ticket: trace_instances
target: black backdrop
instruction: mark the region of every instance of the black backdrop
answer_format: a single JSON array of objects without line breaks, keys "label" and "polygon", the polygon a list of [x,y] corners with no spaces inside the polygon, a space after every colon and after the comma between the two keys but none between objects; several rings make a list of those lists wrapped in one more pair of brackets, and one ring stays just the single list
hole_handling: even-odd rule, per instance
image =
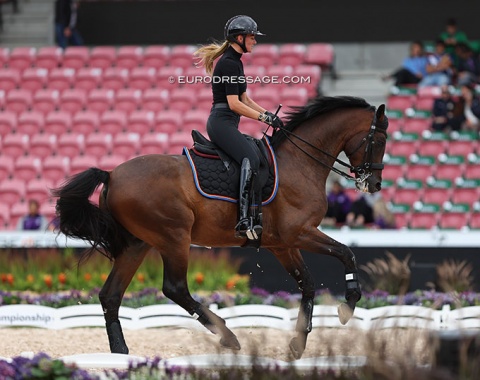
[{"label": "black backdrop", "polygon": [[230,17],[237,14],[248,14],[257,20],[260,30],[267,34],[263,41],[271,43],[296,42],[377,42],[423,40],[434,40],[443,29],[447,18],[453,16],[457,18],[460,29],[464,30],[471,39],[480,39],[480,31],[478,27],[480,12],[480,2],[476,0],[408,0],[396,1],[374,0],[362,1],[348,0],[332,1],[310,0],[281,1],[265,0],[244,0],[240,1],[218,0],[100,1],[82,2],[79,17],[79,26],[87,45],[162,44],[195,44],[204,43],[211,37],[221,40],[225,22]]}]

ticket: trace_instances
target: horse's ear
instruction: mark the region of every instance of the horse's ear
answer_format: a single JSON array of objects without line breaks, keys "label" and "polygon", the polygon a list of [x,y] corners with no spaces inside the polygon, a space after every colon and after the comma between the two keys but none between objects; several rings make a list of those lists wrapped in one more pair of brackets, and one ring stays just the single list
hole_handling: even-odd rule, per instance
[{"label": "horse's ear", "polygon": [[385,104],[381,104],[378,108],[376,112],[377,118],[379,119],[384,115],[385,111]]}]

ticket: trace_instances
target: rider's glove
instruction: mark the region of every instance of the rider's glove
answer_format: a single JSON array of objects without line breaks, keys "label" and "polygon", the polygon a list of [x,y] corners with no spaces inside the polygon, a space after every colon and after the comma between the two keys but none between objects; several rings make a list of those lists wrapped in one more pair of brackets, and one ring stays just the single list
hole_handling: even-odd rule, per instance
[{"label": "rider's glove", "polygon": [[261,113],[258,118],[258,120],[263,122],[271,126],[275,129],[281,128],[285,127],[282,121],[279,117],[272,113],[268,111],[264,112],[266,113]]}]

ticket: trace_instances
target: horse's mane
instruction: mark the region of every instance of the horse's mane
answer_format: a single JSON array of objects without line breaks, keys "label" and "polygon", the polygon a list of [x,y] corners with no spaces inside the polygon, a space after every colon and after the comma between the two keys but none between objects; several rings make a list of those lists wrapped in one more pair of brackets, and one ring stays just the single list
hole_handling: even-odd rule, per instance
[{"label": "horse's mane", "polygon": [[[335,97],[321,96],[314,99],[304,106],[290,107],[293,109],[286,113],[286,117],[285,130],[292,131],[302,123],[316,116],[328,113],[334,110],[342,108],[364,108],[375,109],[367,102],[361,98],[349,96],[337,96]],[[277,148],[286,139],[286,134],[279,131],[277,131],[271,139],[272,148]]]}]

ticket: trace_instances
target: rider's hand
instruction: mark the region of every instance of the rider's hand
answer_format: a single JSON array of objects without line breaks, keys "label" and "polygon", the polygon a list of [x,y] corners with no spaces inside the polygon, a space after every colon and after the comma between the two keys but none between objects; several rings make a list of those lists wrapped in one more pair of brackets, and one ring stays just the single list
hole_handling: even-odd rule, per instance
[{"label": "rider's hand", "polygon": [[263,114],[260,114],[259,119],[261,121],[271,126],[275,129],[281,128],[285,127],[281,119],[276,115],[269,111],[267,111]]}]

